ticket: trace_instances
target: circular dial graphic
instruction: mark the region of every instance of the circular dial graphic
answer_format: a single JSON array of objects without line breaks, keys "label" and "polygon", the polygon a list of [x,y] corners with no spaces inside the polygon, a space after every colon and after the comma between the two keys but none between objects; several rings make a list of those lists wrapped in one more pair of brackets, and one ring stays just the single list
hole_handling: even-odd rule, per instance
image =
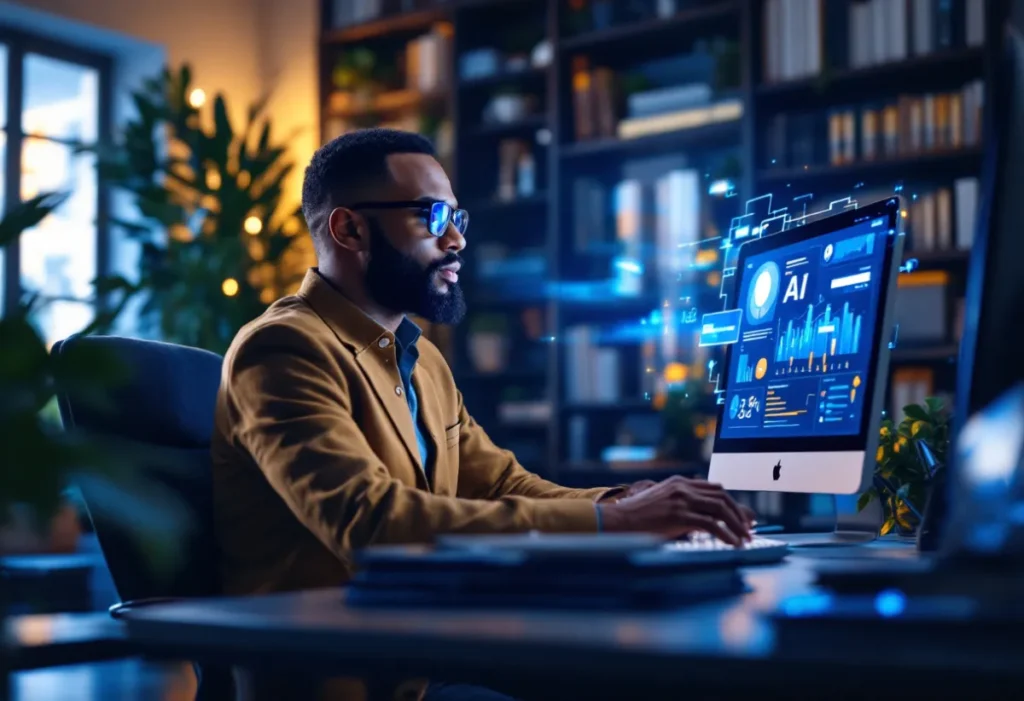
[{"label": "circular dial graphic", "polygon": [[747,304],[747,315],[749,323],[756,324],[769,320],[773,312],[779,289],[780,273],[778,265],[774,262],[769,261],[764,263],[756,270],[749,288]]}]

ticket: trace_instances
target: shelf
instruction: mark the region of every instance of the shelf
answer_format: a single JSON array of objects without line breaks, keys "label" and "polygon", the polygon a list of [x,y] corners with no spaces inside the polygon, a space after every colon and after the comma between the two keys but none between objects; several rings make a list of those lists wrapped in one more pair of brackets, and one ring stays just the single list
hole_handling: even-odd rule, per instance
[{"label": "shelf", "polygon": [[738,4],[732,1],[723,1],[707,6],[684,10],[669,18],[648,20],[626,24],[608,29],[593,31],[574,37],[563,38],[558,45],[559,50],[565,52],[578,52],[618,48],[637,41],[647,43],[660,36],[674,35],[694,24],[723,19],[733,14],[737,14]]},{"label": "shelf", "polygon": [[404,13],[387,17],[382,17],[374,20],[327,31],[322,38],[322,43],[329,45],[359,42],[400,32],[410,32],[429,29],[431,25],[438,21],[446,19],[446,13],[439,8],[427,10]]},{"label": "shelf", "polygon": [[459,88],[465,90],[486,87],[496,87],[513,83],[534,81],[542,84],[547,75],[548,66],[538,67],[530,66],[518,71],[506,71],[478,78],[460,80],[458,84]]},{"label": "shelf", "polygon": [[916,347],[912,346],[902,347],[898,345],[891,353],[892,362],[901,364],[935,362],[953,362],[957,359],[960,347],[956,344],[942,344],[944,345]]},{"label": "shelf", "polygon": [[489,137],[521,134],[525,132],[532,132],[548,128],[548,117],[544,115],[531,115],[517,121],[506,123],[483,124],[467,130],[472,137]]},{"label": "shelf", "polygon": [[331,106],[333,95],[328,97],[328,103],[325,116],[329,118],[350,119],[369,114],[380,113],[393,113],[423,107],[443,104],[447,99],[447,95],[443,92],[436,92],[426,93],[409,89],[400,89],[377,94],[368,100],[349,99],[350,104],[339,106]]},{"label": "shelf", "polygon": [[610,138],[587,141],[565,145],[560,149],[562,158],[570,160],[600,157],[636,157],[652,154],[664,154],[671,151],[680,151],[695,148],[713,148],[740,141],[740,124],[738,120],[689,129],[669,132],[631,139]]},{"label": "shelf", "polygon": [[470,216],[482,214],[505,213],[513,212],[518,209],[529,207],[539,207],[548,204],[548,197],[546,191],[539,191],[533,195],[518,197],[514,199],[505,201],[496,199],[472,201],[463,205],[469,211]]},{"label": "shelf", "polygon": [[892,175],[894,181],[901,180],[911,174],[921,174],[931,178],[938,177],[937,170],[976,175],[980,170],[983,151],[979,148],[966,148],[950,151],[936,152],[903,158],[859,162],[843,165],[812,165],[801,168],[763,169],[757,172],[757,183],[764,185],[788,183],[804,183],[815,180],[845,178],[857,180],[874,176]]},{"label": "shelf", "polygon": [[834,90],[840,91],[844,99],[848,98],[848,91],[855,86],[864,85],[876,91],[880,80],[892,85],[903,86],[906,91],[921,92],[920,85],[925,79],[933,84],[936,79],[951,81],[957,77],[954,73],[971,73],[976,71],[980,78],[983,65],[983,53],[981,48],[968,48],[924,56],[862,68],[837,71],[831,75],[825,74],[807,78],[760,85],[756,89],[756,94],[759,98],[798,97],[802,94],[822,94]]}]

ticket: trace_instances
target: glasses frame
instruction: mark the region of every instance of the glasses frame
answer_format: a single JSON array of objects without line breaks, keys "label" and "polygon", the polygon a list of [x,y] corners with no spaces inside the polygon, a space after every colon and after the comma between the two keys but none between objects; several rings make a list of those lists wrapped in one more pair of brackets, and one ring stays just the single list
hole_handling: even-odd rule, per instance
[{"label": "glasses frame", "polygon": [[[434,209],[438,207],[445,207],[448,213],[443,225],[437,233],[431,230],[429,220],[427,229],[434,238],[440,238],[444,236],[450,226],[454,225],[459,234],[464,236],[468,228],[469,220],[469,214],[467,210],[455,207],[442,200],[412,200],[410,201],[378,201],[360,202],[349,206],[346,208],[355,211],[376,209],[381,210],[407,209],[428,212],[432,221],[434,217]],[[461,215],[462,227],[455,223],[457,214]]]}]

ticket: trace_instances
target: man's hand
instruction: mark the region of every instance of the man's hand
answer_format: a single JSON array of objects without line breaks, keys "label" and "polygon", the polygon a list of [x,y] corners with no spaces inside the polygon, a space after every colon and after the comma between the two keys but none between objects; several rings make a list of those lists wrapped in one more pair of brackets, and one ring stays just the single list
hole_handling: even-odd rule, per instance
[{"label": "man's hand", "polygon": [[621,496],[620,496],[618,500],[636,495],[652,487],[656,486],[657,483],[651,480],[642,480],[631,484]]},{"label": "man's hand", "polygon": [[701,480],[675,476],[661,482],[638,490],[640,483],[634,484],[622,499],[601,506],[604,530],[608,532],[648,532],[675,538],[687,535],[695,531],[707,532],[732,545],[740,545],[743,541],[751,539],[751,526],[755,516],[750,509],[738,505],[720,485]]}]

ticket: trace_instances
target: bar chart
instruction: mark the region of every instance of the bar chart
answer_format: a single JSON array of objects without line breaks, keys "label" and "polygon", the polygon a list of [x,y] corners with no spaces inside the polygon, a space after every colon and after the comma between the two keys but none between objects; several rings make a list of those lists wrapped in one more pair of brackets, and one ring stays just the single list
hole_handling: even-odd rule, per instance
[{"label": "bar chart", "polygon": [[737,373],[737,378],[738,382],[751,382],[753,379],[753,367],[750,363],[750,358],[748,354],[744,353],[739,355],[739,363]]},{"label": "bar chart", "polygon": [[862,315],[851,310],[848,302],[844,302],[842,309],[838,316],[833,316],[832,304],[826,304],[821,314],[815,315],[815,305],[808,305],[806,313],[795,319],[789,319],[784,328],[780,319],[775,359],[778,363],[787,360],[806,362],[811,365],[825,356],[831,356],[856,354],[860,351],[862,319]]}]

